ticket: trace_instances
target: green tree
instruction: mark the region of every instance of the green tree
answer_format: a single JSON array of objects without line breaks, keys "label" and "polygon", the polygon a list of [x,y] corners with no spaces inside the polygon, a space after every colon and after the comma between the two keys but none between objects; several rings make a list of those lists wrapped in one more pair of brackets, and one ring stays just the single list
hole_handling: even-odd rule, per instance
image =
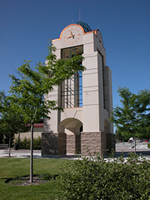
[{"label": "green tree", "polygon": [[141,139],[150,139],[150,91],[148,90],[142,90],[138,93],[137,97],[135,107],[137,111],[137,121],[139,126],[139,130],[138,131]]},{"label": "green tree", "polygon": [[117,128],[115,131],[115,138],[118,140],[123,139],[121,134],[118,130]]},{"label": "green tree", "polygon": [[[2,113],[3,107],[6,97],[4,91],[0,91],[0,127],[2,123],[2,118],[1,120],[2,116]],[[3,143],[4,135],[2,128],[0,128],[0,143]]]},{"label": "green tree", "polygon": [[24,125],[23,119],[21,114],[15,112],[15,111],[11,105],[10,98],[6,96],[4,92],[0,92],[0,129],[3,134],[6,140],[8,137],[9,145],[9,158],[10,156],[11,141],[13,138],[15,133],[21,132],[25,132],[29,130],[25,123]]},{"label": "green tree", "polygon": [[[148,90],[141,90],[137,95],[133,93],[132,94],[128,88],[119,88],[118,93],[119,91],[119,95],[121,98],[120,102],[122,103],[122,107],[118,106],[117,107],[113,109],[112,116],[110,120],[114,123],[117,129],[121,134],[123,138],[129,139],[130,137],[134,137],[149,139],[150,137],[150,91]],[[135,145],[135,152],[136,150],[136,143]]]},{"label": "green tree", "polygon": [[30,64],[31,61],[24,61],[24,64],[18,68],[18,72],[20,76],[19,79],[13,75],[9,75],[12,79],[12,84],[10,92],[12,93],[11,100],[11,105],[17,112],[22,113],[25,122],[31,123],[31,145],[30,150],[31,148],[30,167],[30,182],[33,182],[33,131],[34,123],[39,121],[43,117],[49,118],[50,110],[63,110],[59,107],[58,102],[44,99],[44,94],[48,94],[49,92],[53,90],[54,86],[59,86],[61,83],[63,81],[70,78],[74,73],[74,72],[81,71],[85,70],[85,67],[79,64],[84,58],[80,55],[72,57],[70,60],[57,59],[55,53],[56,48],[52,44],[48,48],[49,52],[47,58],[46,56],[47,63],[46,65],[39,62],[36,66],[34,71],[31,69]]}]

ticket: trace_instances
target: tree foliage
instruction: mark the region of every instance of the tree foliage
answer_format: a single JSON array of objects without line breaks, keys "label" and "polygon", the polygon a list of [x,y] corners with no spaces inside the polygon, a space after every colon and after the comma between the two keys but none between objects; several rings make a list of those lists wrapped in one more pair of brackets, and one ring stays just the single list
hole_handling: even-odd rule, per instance
[{"label": "tree foliage", "polygon": [[9,96],[8,98],[2,90],[0,93],[0,131],[4,137],[7,142],[8,139],[9,145],[9,157],[10,155],[11,140],[13,139],[15,133],[21,132],[25,132],[29,130],[29,129],[23,121],[23,116],[19,113],[15,111],[11,105],[11,102]]},{"label": "tree foliage", "polygon": [[[2,118],[1,120],[2,116],[2,112],[5,99],[6,98],[5,95],[4,91],[0,91],[0,127],[2,123]],[[4,136],[2,128],[0,128],[0,143],[3,143]]]},{"label": "tree foliage", "polygon": [[13,100],[11,104],[17,111],[22,113],[26,122],[37,122],[43,117],[49,117],[50,110],[59,109],[57,102],[52,100],[45,100],[43,95],[48,93],[53,90],[54,86],[59,86],[61,83],[63,81],[70,78],[75,72],[86,69],[83,66],[78,64],[80,62],[84,59],[81,55],[75,56],[69,60],[65,60],[61,59],[57,60],[55,53],[56,48],[51,45],[47,48],[49,49],[49,53],[47,57],[47,64],[38,63],[33,71],[30,65],[31,61],[24,61],[24,64],[18,68],[18,72],[20,76],[19,78],[13,75],[9,75],[12,79],[12,84],[10,92],[12,93],[11,100]]},{"label": "tree foliage", "polygon": [[118,130],[117,128],[115,131],[115,137],[117,140],[122,139],[123,139],[122,136]]},{"label": "tree foliage", "polygon": [[121,134],[124,139],[128,139],[131,137],[135,137],[149,139],[150,137],[150,91],[148,90],[141,90],[137,95],[133,93],[127,88],[119,88],[118,93],[119,91],[119,95],[121,98],[120,102],[122,103],[122,107],[118,106],[117,107],[113,109],[111,120],[115,125],[119,133],[121,133]]},{"label": "tree foliage", "polygon": [[55,86],[59,86],[61,83],[63,81],[70,78],[74,73],[74,72],[81,71],[85,70],[85,67],[78,64],[82,62],[83,58],[82,55],[74,56],[70,59],[66,60],[61,59],[57,59],[55,52],[56,48],[52,44],[48,48],[49,53],[45,60],[47,60],[46,64],[39,62],[36,66],[34,70],[30,66],[31,61],[24,61],[23,65],[21,65],[18,69],[19,78],[13,75],[9,75],[12,79],[12,85],[10,90],[11,94],[12,94],[10,98],[11,102],[11,106],[18,112],[22,114],[25,123],[31,123],[31,150],[30,173],[30,181],[33,182],[33,142],[33,129],[34,123],[39,121],[40,119],[45,117],[48,118],[51,110],[63,110],[59,106],[57,101],[51,100],[45,100],[43,95],[47,94],[54,89]]}]

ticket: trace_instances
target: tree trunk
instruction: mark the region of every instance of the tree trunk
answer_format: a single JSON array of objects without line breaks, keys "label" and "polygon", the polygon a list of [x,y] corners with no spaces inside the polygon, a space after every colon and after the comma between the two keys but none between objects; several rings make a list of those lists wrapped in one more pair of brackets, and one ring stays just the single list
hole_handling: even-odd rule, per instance
[{"label": "tree trunk", "polygon": [[9,137],[9,156],[10,158],[10,154],[11,142],[11,137]]},{"label": "tree trunk", "polygon": [[30,158],[30,182],[33,183],[33,132],[34,124],[35,123],[31,122],[31,142],[30,149],[31,153]]}]

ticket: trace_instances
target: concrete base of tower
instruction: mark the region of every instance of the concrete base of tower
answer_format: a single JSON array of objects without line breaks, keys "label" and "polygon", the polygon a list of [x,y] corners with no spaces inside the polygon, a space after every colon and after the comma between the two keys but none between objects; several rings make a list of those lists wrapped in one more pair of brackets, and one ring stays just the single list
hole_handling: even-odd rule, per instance
[{"label": "concrete base of tower", "polygon": [[55,155],[59,155],[63,156],[66,155],[66,134],[64,133],[56,133],[48,132],[50,133],[46,132],[48,133],[42,133],[41,151],[41,155],[44,156]]},{"label": "concrete base of tower", "polygon": [[111,133],[107,133],[106,136],[107,152],[112,153],[110,152],[115,151],[115,134]]},{"label": "concrete base of tower", "polygon": [[81,135],[81,155],[83,156],[94,155],[96,153],[100,153],[101,157],[102,156],[106,155],[107,148],[106,141],[106,133],[100,131],[98,132],[82,132]]},{"label": "concrete base of tower", "polygon": [[81,138],[80,140],[81,136],[79,135],[71,134],[73,135],[66,135],[66,153],[69,154],[73,154],[71,155],[78,154],[81,152]]},{"label": "concrete base of tower", "polygon": [[107,152],[111,152],[113,149],[115,152],[115,134],[110,133],[98,132],[82,132],[81,135],[77,135],[73,134],[74,135],[68,135],[65,133],[54,133],[51,132],[47,133],[42,133],[42,139],[41,152],[42,156],[49,156],[53,155],[58,156],[64,156],[67,154],[72,154],[72,155],[81,153],[82,156],[94,155],[94,153],[100,153],[101,156],[105,156]]},{"label": "concrete base of tower", "polygon": [[45,132],[47,133],[42,133],[41,152],[42,156],[48,156],[53,155],[64,156],[67,154],[72,155],[81,153],[81,135],[77,135],[73,134],[72,135],[68,135],[65,133],[59,133]]}]

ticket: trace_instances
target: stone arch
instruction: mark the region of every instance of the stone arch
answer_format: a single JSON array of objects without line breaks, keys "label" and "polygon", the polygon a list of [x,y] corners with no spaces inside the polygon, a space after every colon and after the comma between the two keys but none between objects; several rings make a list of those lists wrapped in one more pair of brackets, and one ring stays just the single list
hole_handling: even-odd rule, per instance
[{"label": "stone arch", "polygon": [[61,121],[59,125],[62,126],[63,126],[69,129],[69,128],[73,128],[80,127],[82,126],[82,122],[78,119],[76,118],[70,117],[68,118],[67,118],[62,121]]},{"label": "stone arch", "polygon": [[65,141],[66,147],[66,154],[70,154],[81,153],[81,134],[80,129],[82,125],[82,122],[79,120],[75,118],[68,118],[64,119],[64,120],[60,122],[59,127],[60,128],[61,126],[61,131],[63,128],[63,131],[66,136],[66,143]]}]

